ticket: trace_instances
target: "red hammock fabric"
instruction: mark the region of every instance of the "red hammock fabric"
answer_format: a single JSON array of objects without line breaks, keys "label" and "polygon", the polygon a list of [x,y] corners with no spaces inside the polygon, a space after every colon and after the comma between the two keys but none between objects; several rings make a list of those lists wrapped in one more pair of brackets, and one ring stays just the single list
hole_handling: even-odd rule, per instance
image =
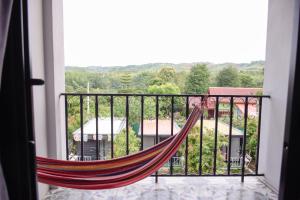
[{"label": "red hammock fabric", "polygon": [[109,189],[128,185],[138,181],[154,173],[168,161],[177,151],[180,145],[184,140],[191,129],[197,121],[202,113],[202,109],[198,106],[195,106],[184,126],[179,133],[156,145],[143,151],[130,155],[116,159],[100,161],[88,161],[84,162],[76,161],[66,161],[37,157],[37,173],[39,182],[63,187],[81,189],[87,189],[91,190],[96,189]]}]

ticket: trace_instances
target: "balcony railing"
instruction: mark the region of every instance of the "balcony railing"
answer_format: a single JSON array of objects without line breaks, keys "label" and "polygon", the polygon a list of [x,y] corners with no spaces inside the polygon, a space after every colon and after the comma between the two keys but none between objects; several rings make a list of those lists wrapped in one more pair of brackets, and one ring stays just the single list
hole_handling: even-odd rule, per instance
[{"label": "balcony railing", "polygon": [[[130,132],[134,132],[134,136],[139,139],[138,150],[142,150],[147,147],[150,140],[154,141],[152,145],[157,144],[162,136],[160,132],[160,121],[167,120],[170,125],[167,136],[164,132],[164,138],[175,134],[175,128],[180,128],[193,106],[204,98],[204,95],[154,94],[131,94],[63,93],[65,101],[66,152],[66,159],[81,160],[91,160],[110,159],[119,156],[116,151],[121,152],[123,149],[123,155],[127,155],[138,149],[131,150]],[[163,168],[155,174],[156,178],[160,176],[241,176],[241,180],[244,181],[244,176],[261,176],[258,171],[259,161],[260,132],[262,107],[263,98],[271,98],[265,95],[208,95],[208,109],[199,119],[198,128],[194,130],[193,135],[189,135],[180,149],[179,153],[172,158]],[[116,144],[117,136],[123,131],[125,135],[124,145]],[[146,120],[154,121],[155,126],[153,135],[149,135],[150,125],[145,124]],[[105,132],[104,127],[99,120],[109,120],[109,133]],[[120,122],[115,128],[117,118]],[[87,131],[92,132],[91,135],[87,135]],[[119,133],[115,131],[120,128]]]}]

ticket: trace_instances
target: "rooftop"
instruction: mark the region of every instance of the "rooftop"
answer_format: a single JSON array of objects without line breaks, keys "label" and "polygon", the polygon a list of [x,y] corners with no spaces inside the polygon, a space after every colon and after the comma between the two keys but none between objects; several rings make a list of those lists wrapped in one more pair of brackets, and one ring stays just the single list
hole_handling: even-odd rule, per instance
[{"label": "rooftop", "polygon": [[[158,122],[158,132],[160,136],[170,136],[171,134],[171,120],[169,119],[159,119]],[[156,120],[144,120],[143,125],[143,135],[146,136],[155,136],[156,134]],[[178,126],[176,122],[174,122],[173,127],[173,133],[175,134],[180,131],[180,127]],[[141,135],[141,129],[139,129],[138,135]]]},{"label": "rooftop", "polygon": [[[110,135],[111,133],[111,119],[109,118],[98,118],[98,133],[100,136],[105,135]],[[93,118],[86,122],[83,126],[83,135],[87,135],[95,136],[96,134],[96,118]],[[120,133],[123,128],[125,128],[125,119],[118,119],[116,117],[113,121],[113,134],[115,135]],[[81,130],[80,128],[73,132],[73,137],[75,141],[80,141],[80,136]],[[94,137],[93,137],[94,139],[96,138]]]},{"label": "rooftop", "polygon": [[[225,123],[218,121],[218,133],[222,134],[223,135],[228,136],[229,134],[229,125]],[[215,120],[203,120],[203,128],[214,130],[215,126]],[[240,130],[236,128],[232,127],[232,136],[243,136],[243,132]],[[200,122],[197,122],[198,126],[199,126]]]},{"label": "rooftop", "polygon": [[[263,92],[262,88],[248,88],[220,87],[209,87],[208,92],[209,95],[257,95],[257,93]],[[214,97],[209,97],[207,103],[208,109],[215,109],[216,103],[216,98]],[[190,97],[189,100],[189,106],[191,109],[194,105],[199,104],[201,99],[198,97]],[[219,103],[227,104],[230,103],[230,97],[219,97]],[[251,106],[255,107],[256,110],[257,99],[253,98],[249,98],[248,101],[248,105]],[[245,104],[245,102],[244,98],[239,98],[235,97],[233,100],[234,104]]]},{"label": "rooftop", "polygon": [[263,91],[262,88],[250,88],[232,87],[209,87],[208,92],[208,94],[213,95],[258,95],[256,94]]}]

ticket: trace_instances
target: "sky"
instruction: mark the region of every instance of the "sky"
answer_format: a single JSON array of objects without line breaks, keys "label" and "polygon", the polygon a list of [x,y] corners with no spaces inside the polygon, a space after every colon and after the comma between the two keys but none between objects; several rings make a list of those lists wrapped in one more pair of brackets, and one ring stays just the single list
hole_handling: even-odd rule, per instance
[{"label": "sky", "polygon": [[264,0],[64,0],[64,33],[65,65],[82,67],[91,66],[120,66],[150,63],[179,63],[202,62],[222,63],[227,62],[242,63],[265,59],[268,1]]}]

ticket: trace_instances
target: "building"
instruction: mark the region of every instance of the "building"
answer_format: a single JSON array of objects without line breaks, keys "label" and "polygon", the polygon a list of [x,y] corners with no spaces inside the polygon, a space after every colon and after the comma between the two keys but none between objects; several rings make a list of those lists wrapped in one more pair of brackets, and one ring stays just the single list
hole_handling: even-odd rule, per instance
[{"label": "building", "polygon": [[[239,96],[256,95],[260,93],[262,93],[262,88],[251,88],[219,87],[209,87],[208,91],[208,95],[228,95]],[[233,99],[233,111],[236,117],[237,116],[242,116],[244,115],[245,107],[245,98],[242,97],[240,98],[237,97]],[[218,102],[219,100],[219,116],[224,116],[229,115],[230,109],[230,97],[219,97]],[[249,98],[248,101],[248,113],[250,116],[257,117],[258,110],[258,102],[256,98]],[[216,98],[211,96],[208,100],[207,104],[208,108],[208,119],[214,118],[215,116],[216,102]],[[189,105],[190,109],[195,105],[200,103],[200,98],[198,97],[191,97],[189,100]]]},{"label": "building", "polygon": [[[111,146],[111,118],[98,118],[98,140],[99,158],[104,160],[109,156],[110,158]],[[97,146],[96,138],[96,117],[86,122],[83,126],[83,139],[84,141],[83,146],[83,150],[84,160],[96,160],[96,144]],[[74,142],[76,143],[76,154],[69,159],[77,160],[81,158],[81,147],[80,143],[81,141],[81,127],[72,133]],[[116,117],[113,121],[113,135],[115,136],[119,134],[125,127],[125,119],[116,119]]]},{"label": "building", "polygon": [[[236,158],[236,159],[240,158],[242,150],[243,136],[243,132],[240,130],[236,128],[232,127],[231,146],[231,158]],[[229,137],[230,128],[229,125],[223,122],[218,121],[218,134],[223,135],[227,138]],[[203,132],[205,135],[205,130],[215,130],[215,120],[203,120],[203,126],[204,132]],[[222,152],[224,156],[224,159],[227,161],[229,153],[229,149],[227,145],[222,148]],[[199,126],[200,122],[197,122],[198,126]]]},{"label": "building", "polygon": [[[152,146],[155,144],[156,134],[156,120],[144,120],[143,123],[143,147],[144,149]],[[160,142],[169,137],[170,135],[171,137],[171,120],[169,119],[159,119],[158,122],[158,142]],[[180,127],[178,126],[176,122],[174,122],[173,125],[173,133],[175,134],[180,131]],[[138,132],[138,136],[141,137],[141,124]]]},{"label": "building", "polygon": [[[144,120],[143,136],[143,140],[144,148],[147,148],[155,144],[156,132],[156,120]],[[240,158],[241,154],[243,138],[243,132],[236,128],[232,127],[231,148],[231,158],[238,159]],[[158,122],[158,142],[160,142],[167,138],[171,136],[171,119],[159,119]],[[228,138],[229,136],[229,125],[225,123],[218,121],[218,134],[223,135]],[[215,120],[203,120],[203,134],[205,134],[207,130],[215,130]],[[224,156],[224,160],[227,161],[229,149],[227,145],[222,148],[222,152]],[[173,132],[175,134],[180,131],[180,127],[174,121]],[[140,127],[138,134],[139,137],[141,137],[141,129]],[[200,122],[197,122],[197,124],[199,127]]]}]

